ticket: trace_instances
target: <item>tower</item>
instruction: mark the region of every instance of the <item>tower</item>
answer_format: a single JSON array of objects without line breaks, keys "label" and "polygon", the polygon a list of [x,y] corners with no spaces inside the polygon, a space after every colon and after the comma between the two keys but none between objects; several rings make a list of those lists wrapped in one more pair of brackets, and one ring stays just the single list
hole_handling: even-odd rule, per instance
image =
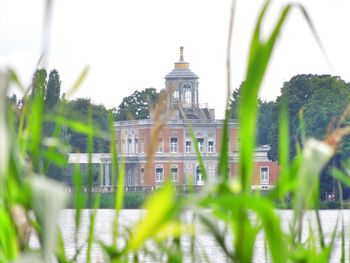
[{"label": "tower", "polygon": [[165,81],[166,91],[169,95],[168,96],[168,109],[174,111],[175,113],[172,118],[175,119],[214,119],[214,110],[209,110],[206,106],[200,105],[198,99],[198,81],[199,77],[193,72],[190,70],[189,63],[184,60],[184,53],[183,55],[184,48],[180,46],[180,57],[178,62],[175,62],[174,69],[169,73],[165,77]]}]

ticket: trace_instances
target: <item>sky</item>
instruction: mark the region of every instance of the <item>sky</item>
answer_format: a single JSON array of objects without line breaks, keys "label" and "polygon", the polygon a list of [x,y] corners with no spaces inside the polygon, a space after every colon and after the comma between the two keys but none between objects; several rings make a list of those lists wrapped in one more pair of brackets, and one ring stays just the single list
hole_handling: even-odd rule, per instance
[{"label": "sky", "polygon": [[[62,92],[69,90],[85,66],[89,66],[89,73],[82,86],[74,96],[79,97],[89,97],[96,103],[103,104],[108,108],[117,107],[124,97],[138,90],[153,87],[159,90],[164,88],[164,76],[172,70],[175,62],[179,60],[179,47],[184,45],[184,58],[190,63],[190,67],[199,77],[199,100],[203,103],[208,103],[210,108],[215,108],[217,118],[223,118],[227,83],[226,78],[226,50],[231,0],[117,0],[55,0],[53,4],[47,62],[47,70],[57,69],[62,80]],[[260,92],[260,97],[264,100],[273,100],[279,95],[283,82],[287,81],[296,74],[330,74],[339,76],[350,83],[350,36],[348,28],[350,24],[350,0],[305,0],[301,2],[307,9],[324,46],[331,65],[325,59],[299,9],[295,7],[288,18],[274,52]],[[0,0],[0,71],[10,67],[15,69],[24,85],[29,85],[33,73],[42,52],[42,42],[45,0]],[[264,2],[263,0],[237,0],[233,30],[232,49],[232,89],[238,88],[245,75],[250,40],[258,14]],[[272,2],[263,26],[264,37],[268,35],[281,9],[289,1],[280,0]]]}]

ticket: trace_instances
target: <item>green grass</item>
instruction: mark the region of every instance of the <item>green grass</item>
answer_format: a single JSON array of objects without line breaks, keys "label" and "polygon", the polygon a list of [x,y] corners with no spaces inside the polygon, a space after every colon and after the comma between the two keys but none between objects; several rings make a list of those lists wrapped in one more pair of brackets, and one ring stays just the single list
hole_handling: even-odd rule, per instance
[{"label": "green grass", "polygon": [[[241,96],[240,120],[240,155],[238,179],[238,186],[233,187],[228,174],[229,161],[228,154],[228,117],[227,110],[223,130],[223,146],[220,153],[218,181],[208,186],[201,192],[176,197],[174,187],[169,183],[147,197],[141,194],[123,192],[124,178],[124,164],[117,156],[116,141],[112,118],[110,118],[110,135],[94,129],[90,110],[88,123],[82,123],[64,117],[64,103],[54,116],[43,111],[44,99],[43,80],[39,75],[34,78],[33,85],[25,93],[22,110],[17,114],[5,99],[10,83],[23,87],[14,71],[0,72],[0,262],[12,262],[17,259],[50,262],[54,256],[58,262],[74,262],[81,250],[78,244],[81,221],[81,208],[91,207],[89,231],[86,243],[86,262],[92,262],[92,245],[98,245],[103,249],[109,262],[139,261],[141,252],[156,261],[167,258],[169,262],[182,262],[184,258],[180,236],[190,235],[190,255],[193,261],[207,258],[204,252],[197,248],[196,239],[202,229],[194,221],[203,225],[229,262],[252,262],[258,235],[264,233],[267,253],[272,262],[328,262],[337,240],[342,247],[339,261],[350,260],[345,253],[345,239],[344,220],[340,216],[341,229],[335,228],[330,238],[325,238],[318,210],[338,203],[320,203],[318,187],[321,170],[334,153],[336,145],[331,144],[345,134],[336,131],[324,141],[312,139],[306,140],[295,159],[290,160],[288,156],[288,120],[285,107],[281,109],[279,128],[281,174],[275,189],[271,192],[263,195],[250,189],[253,170],[253,154],[255,146],[256,125],[258,113],[257,96],[281,31],[292,9],[299,8],[306,19],[314,36],[323,50],[311,20],[301,5],[288,4],[282,8],[279,18],[269,36],[263,41],[260,34],[263,21],[270,3],[268,0],[259,15],[251,42],[245,81]],[[59,138],[59,131],[64,126],[88,136],[89,161],[93,150],[93,139],[97,137],[110,140],[112,161],[112,176],[117,185],[117,193],[105,195],[85,195],[77,190],[70,198],[65,192],[62,184],[55,182],[45,176],[49,164],[65,167],[64,159],[66,146]],[[57,228],[57,217],[69,199],[75,210],[75,239],[76,255],[69,259],[64,250],[64,242]],[[98,207],[113,207],[115,211],[111,244],[105,244],[96,239],[95,232],[96,215]],[[126,231],[120,231],[119,217],[122,207],[139,207],[140,203],[148,212],[135,227]],[[317,226],[311,227],[309,237],[302,241],[304,213],[309,210],[314,211],[318,220]],[[293,219],[287,231],[282,229],[282,223],[276,209],[281,206],[291,206],[293,213]],[[42,128],[47,119],[56,124],[56,130],[50,137],[56,143],[48,145]],[[35,232],[39,239],[39,249],[35,251],[29,247],[28,229]],[[75,167],[73,176],[75,189],[80,189],[83,184],[79,167]],[[230,48],[232,28],[231,23],[228,44],[228,78],[227,101],[230,95]],[[349,187],[350,181],[347,175],[335,169],[334,177]],[[69,94],[79,87],[87,73],[85,68]],[[183,214],[190,209],[194,213],[191,222],[183,221]],[[87,187],[92,187],[92,166],[89,162]],[[157,248],[157,252],[150,251],[145,244],[151,242]],[[195,148],[204,174],[205,170],[199,151]],[[224,231],[216,225],[219,219],[224,225]],[[227,242],[227,236],[233,234],[233,242]],[[124,245],[117,245],[117,239],[124,239]],[[234,1],[230,20],[233,24]],[[338,206],[345,207],[349,205],[340,201]],[[203,209],[210,209],[211,213],[203,213]],[[286,200],[292,196],[291,204]]]},{"label": "green grass", "polygon": [[[70,195],[70,201],[67,205],[67,208],[75,208],[79,207],[79,209],[88,209],[86,208],[93,209],[96,198],[100,198],[100,203],[99,208],[108,209],[115,209],[115,193],[104,193],[100,195],[92,194],[90,202],[88,202],[88,196],[85,192],[80,195],[81,200],[79,205],[73,202],[75,197]],[[142,192],[127,192],[124,196],[122,207],[124,209],[137,209],[141,208],[147,197],[147,194]],[[80,223],[80,218],[76,218],[76,224]],[[80,213],[76,213],[76,217],[80,217]]]}]

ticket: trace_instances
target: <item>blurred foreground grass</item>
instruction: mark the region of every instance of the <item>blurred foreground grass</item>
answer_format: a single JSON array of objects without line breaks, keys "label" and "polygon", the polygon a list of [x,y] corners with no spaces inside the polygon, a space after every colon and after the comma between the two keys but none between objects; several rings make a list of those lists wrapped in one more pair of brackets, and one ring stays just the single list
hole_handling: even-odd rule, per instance
[{"label": "blurred foreground grass", "polygon": [[[110,119],[110,134],[93,129],[90,111],[88,124],[69,119],[63,114],[66,106],[62,104],[55,115],[44,112],[44,85],[40,75],[34,76],[32,86],[23,98],[23,110],[18,114],[5,100],[11,82],[21,86],[15,72],[0,72],[0,262],[52,262],[54,257],[58,262],[74,262],[80,253],[85,250],[87,262],[91,261],[92,246],[96,244],[103,248],[108,262],[139,261],[141,253],[150,257],[155,261],[182,262],[185,258],[180,236],[191,235],[190,252],[192,261],[200,261],[207,258],[206,252],[198,249],[196,243],[199,227],[194,222],[200,222],[207,230],[228,260],[234,262],[252,262],[255,249],[257,235],[263,232],[269,259],[273,262],[329,262],[336,242],[340,239],[341,256],[338,260],[343,262],[350,257],[345,252],[345,228],[341,210],[331,238],[325,238],[319,214],[319,176],[322,169],[334,153],[337,145],[343,136],[349,132],[348,128],[342,128],[335,131],[322,141],[311,139],[306,140],[294,160],[288,160],[288,118],[285,108],[281,109],[279,128],[281,171],[277,186],[265,196],[250,189],[253,167],[253,152],[255,146],[258,92],[275,45],[286,19],[292,8],[300,8],[317,40],[317,35],[308,15],[302,6],[289,4],[283,8],[272,32],[264,41],[260,35],[261,25],[269,4],[267,0],[257,21],[251,43],[245,82],[241,95],[240,124],[240,159],[238,176],[233,179],[228,177],[227,129],[228,113],[224,123],[223,143],[219,163],[219,174],[216,182],[206,186],[202,191],[177,198],[170,181],[145,201],[144,207],[148,212],[134,228],[120,232],[119,215],[123,202],[124,167],[118,160],[112,116]],[[58,229],[57,222],[60,210],[64,208],[68,198],[62,185],[45,177],[49,164],[65,167],[68,148],[59,138],[60,130],[65,127],[87,135],[90,162],[93,148],[93,139],[97,137],[110,141],[112,160],[112,175],[118,183],[117,191],[113,197],[115,213],[111,243],[107,244],[96,240],[94,230],[96,211],[101,205],[100,195],[84,197],[81,192],[75,191],[71,201],[75,209],[75,240],[76,256],[68,258],[64,249],[64,241]],[[84,245],[88,249],[82,250],[78,243],[81,223],[81,210],[87,203],[95,207],[91,212],[88,238]],[[281,220],[276,211],[276,203],[283,204],[292,197],[293,219],[287,232],[281,229]],[[310,227],[308,239],[302,239],[303,216],[306,210],[312,210],[317,218],[318,225]],[[39,237],[40,249],[29,248],[29,237],[33,233]],[[43,128],[46,121],[54,123],[54,130],[49,137],[44,136]],[[74,173],[74,182],[76,189],[80,189],[82,182],[78,165]],[[228,101],[230,94],[230,33],[228,44]],[[181,215],[190,208],[193,213],[192,222],[183,221]],[[349,185],[349,179],[340,172],[335,171],[337,179]],[[88,170],[88,186],[92,186],[92,166],[91,161]],[[146,242],[152,242],[157,252],[147,250]],[[77,88],[86,74],[85,70],[72,89]],[[223,221],[224,229],[218,227],[217,220]],[[210,209],[211,213],[202,213],[202,209]],[[229,243],[227,239],[230,234],[234,238]],[[124,240],[122,246],[117,240]]]}]

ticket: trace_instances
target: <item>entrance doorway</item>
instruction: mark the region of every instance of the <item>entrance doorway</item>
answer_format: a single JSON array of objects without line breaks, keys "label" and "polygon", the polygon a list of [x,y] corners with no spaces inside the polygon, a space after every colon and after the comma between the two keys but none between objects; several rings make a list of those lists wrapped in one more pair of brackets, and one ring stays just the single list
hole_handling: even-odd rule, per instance
[{"label": "entrance doorway", "polygon": [[203,184],[204,186],[204,182],[203,180],[201,171],[199,165],[196,165],[195,178],[196,185],[202,186]]}]

